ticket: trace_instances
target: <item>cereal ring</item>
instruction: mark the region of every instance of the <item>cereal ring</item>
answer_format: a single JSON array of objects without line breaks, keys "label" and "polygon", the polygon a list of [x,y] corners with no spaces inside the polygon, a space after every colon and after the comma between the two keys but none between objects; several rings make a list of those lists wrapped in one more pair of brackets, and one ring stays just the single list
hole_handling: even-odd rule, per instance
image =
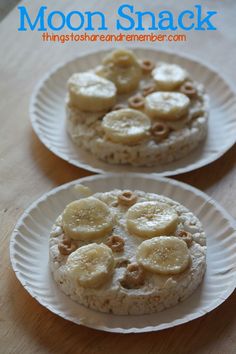
[{"label": "cereal ring", "polygon": [[77,247],[69,238],[64,235],[63,234],[63,239],[58,245],[59,252],[63,255],[68,255],[73,252],[77,249]]},{"label": "cereal ring", "polygon": [[169,134],[169,127],[165,124],[161,122],[155,122],[151,128],[151,133],[154,137],[159,139],[160,140],[165,139]]},{"label": "cereal ring", "polygon": [[128,99],[129,106],[132,108],[136,109],[140,109],[144,107],[145,102],[144,98],[140,95],[136,95],[131,97]]},{"label": "cereal ring", "polygon": [[150,84],[143,87],[142,91],[142,95],[145,97],[150,94],[154,92],[155,92],[156,88],[155,84],[154,83],[150,83]]},{"label": "cereal ring", "polygon": [[59,252],[63,255],[68,255],[75,251],[77,248],[75,244],[71,243],[71,245],[70,246],[63,243],[59,243],[58,246]]},{"label": "cereal ring", "polygon": [[189,81],[187,81],[183,83],[180,88],[180,92],[190,97],[191,97],[195,96],[197,91],[196,90],[196,89],[193,84]]},{"label": "cereal ring", "polygon": [[124,246],[125,242],[124,239],[119,236],[115,235],[109,236],[105,244],[112,249],[113,252],[122,252],[124,250]]},{"label": "cereal ring", "polygon": [[127,266],[127,268],[124,277],[121,281],[121,285],[125,288],[130,289],[138,288],[144,284],[145,279],[144,275],[144,271],[142,267],[136,263],[132,263]]},{"label": "cereal ring", "polygon": [[136,195],[131,191],[124,191],[123,193],[118,196],[118,203],[125,206],[130,206],[136,203],[137,199],[137,195]]},{"label": "cereal ring", "polygon": [[144,74],[148,74],[149,73],[154,69],[155,65],[151,60],[143,60],[140,65],[141,65],[141,68]]},{"label": "cereal ring", "polygon": [[193,239],[192,235],[191,233],[184,230],[178,230],[177,233],[177,237],[181,238],[182,240],[186,242],[187,246],[190,247],[192,243]]}]

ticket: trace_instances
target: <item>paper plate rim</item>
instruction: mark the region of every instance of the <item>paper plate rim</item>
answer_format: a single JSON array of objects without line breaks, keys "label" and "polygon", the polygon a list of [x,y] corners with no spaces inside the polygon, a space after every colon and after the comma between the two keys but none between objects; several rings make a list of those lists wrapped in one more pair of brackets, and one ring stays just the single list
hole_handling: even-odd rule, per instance
[{"label": "paper plate rim", "polygon": [[[93,49],[87,53],[73,56],[70,60],[66,60],[54,66],[44,74],[35,86],[30,97],[29,112],[30,119],[33,130],[41,142],[50,152],[76,167],[81,168],[96,173],[106,174],[111,173],[102,168],[93,167],[89,162],[85,163],[81,161],[68,158],[66,154],[57,151],[49,144],[47,140],[41,132],[37,122],[37,116],[34,112],[34,107],[37,100],[37,95],[47,80],[59,70],[71,64],[76,60],[85,58],[88,56],[96,54],[98,51]],[[236,138],[233,137],[226,143],[224,148],[214,155],[210,155],[207,159],[197,161],[183,167],[180,167],[172,171],[155,172],[154,170],[151,174],[165,177],[174,176],[184,173],[187,173],[201,168],[214,162],[220,158],[229,150],[233,147],[236,141]],[[236,103],[236,92],[225,78],[218,74],[217,70],[213,65],[208,63],[206,64],[195,56],[187,54],[182,55],[171,50],[157,50],[146,47],[141,47],[135,46],[129,48],[133,50],[148,50],[154,52],[167,54],[175,56],[183,60],[189,60],[205,68],[223,81]],[[110,52],[113,48],[109,49],[103,49],[99,50],[100,53],[104,53]]]},{"label": "paper plate rim", "polygon": [[124,177],[135,177],[142,178],[164,182],[194,193],[195,195],[200,196],[208,203],[209,203],[221,213],[225,219],[229,221],[234,231],[236,231],[236,222],[232,216],[216,201],[205,193],[194,187],[185,183],[177,181],[173,179],[162,177],[137,173],[120,174],[114,173],[110,173],[105,175],[95,175],[81,178],[74,180],[52,189],[39,197],[27,207],[18,220],[12,233],[9,246],[10,252],[10,259],[12,267],[18,279],[27,292],[43,306],[55,314],[67,320],[77,324],[86,326],[86,327],[107,332],[118,333],[141,333],[161,330],[174,327],[188,322],[201,317],[215,309],[225,301],[233,292],[236,286],[236,266],[235,269],[234,280],[224,293],[224,296],[220,297],[209,305],[205,311],[200,313],[199,312],[191,313],[183,319],[177,319],[169,323],[163,323],[156,328],[156,326],[147,326],[143,328],[136,328],[134,327],[126,329],[120,327],[112,328],[106,326],[96,325],[97,324],[92,325],[81,323],[74,320],[69,316],[57,312],[54,308],[47,304],[38,296],[34,292],[24,279],[17,267],[16,261],[14,257],[14,250],[15,238],[18,232],[18,229],[25,218],[39,203],[61,190],[65,190],[69,187],[75,185],[73,184],[82,183],[88,181],[92,181],[95,179],[100,179],[115,178],[120,176]]}]

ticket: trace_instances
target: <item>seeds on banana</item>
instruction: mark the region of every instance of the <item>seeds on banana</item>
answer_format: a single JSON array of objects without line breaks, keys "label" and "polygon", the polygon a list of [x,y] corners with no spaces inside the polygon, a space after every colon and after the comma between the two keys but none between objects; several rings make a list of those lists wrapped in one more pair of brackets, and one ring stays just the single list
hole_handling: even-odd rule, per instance
[{"label": "seeds on banana", "polygon": [[116,99],[116,87],[111,81],[89,72],[83,73],[76,73],[72,75],[68,82],[69,97],[71,105],[76,107],[83,111],[90,112],[106,111],[110,109],[115,103]]},{"label": "seeds on banana", "polygon": [[184,69],[177,65],[173,64],[168,64],[162,63],[157,66],[152,72],[152,74],[153,78],[157,85],[159,90],[170,91],[174,90],[178,87],[185,81],[188,76],[188,74]]},{"label": "seeds on banana", "polygon": [[81,199],[68,204],[64,211],[62,215],[62,223],[64,231],[67,235],[73,239],[78,240],[93,240],[105,236],[111,232],[113,227],[113,218],[111,213],[107,205],[103,202],[93,197],[89,197],[87,198]]},{"label": "seeds on banana", "polygon": [[190,102],[189,98],[185,95],[181,93],[177,92],[154,92],[146,97],[145,104],[145,111],[151,118],[156,119],[168,120],[172,121],[178,120],[188,113]]},{"label": "seeds on banana", "polygon": [[131,109],[122,109],[117,111],[113,111],[105,115],[102,122],[102,126],[105,132],[106,137],[112,141],[116,143],[120,143],[130,145],[138,143],[142,141],[147,137],[151,124],[150,119],[146,115],[141,112]]},{"label": "seeds on banana", "polygon": [[103,244],[99,244],[93,243],[88,245],[83,246],[78,249],[69,256],[66,263],[66,269],[68,276],[80,285],[86,288],[96,288],[104,284],[111,276],[113,272],[114,266],[114,260],[112,252],[110,248]]},{"label": "seeds on banana", "polygon": [[144,202],[137,203],[130,208],[127,213],[126,221],[126,225],[129,233],[144,238],[151,238],[157,236],[165,235],[169,235],[175,232],[177,226],[178,220],[178,216],[174,209],[167,204],[154,201],[150,201]]},{"label": "seeds on banana", "polygon": [[155,273],[166,274],[175,274],[183,272],[188,266],[190,261],[190,255],[186,243],[182,240],[175,237],[161,236],[160,237],[156,237],[149,240],[143,241],[137,250],[136,256],[137,262],[141,265],[147,270]]}]

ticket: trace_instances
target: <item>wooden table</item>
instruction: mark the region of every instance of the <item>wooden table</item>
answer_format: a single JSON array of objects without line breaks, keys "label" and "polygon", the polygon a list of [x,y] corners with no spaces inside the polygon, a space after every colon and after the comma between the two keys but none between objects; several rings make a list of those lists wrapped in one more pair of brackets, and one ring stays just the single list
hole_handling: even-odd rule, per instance
[{"label": "wooden table", "polygon": [[[197,353],[232,354],[236,352],[236,318],[235,314],[236,302],[235,293],[220,307],[202,318],[178,327],[160,332],[134,335],[111,334],[90,329],[68,322],[51,313],[36,302],[24,289],[18,281],[10,266],[8,249],[10,236],[16,221],[28,205],[42,194],[54,187],[91,173],[72,166],[50,153],[40,142],[32,131],[29,121],[28,110],[30,95],[35,84],[44,72],[60,61],[64,61],[81,52],[88,53],[92,45],[58,44],[41,43],[39,33],[17,33],[18,13],[16,8],[0,25],[1,55],[1,80],[0,84],[1,114],[0,160],[1,166],[0,184],[1,214],[1,240],[0,275],[1,279],[0,296],[0,354],[15,353],[104,353],[133,353],[137,354],[150,353]],[[187,174],[179,175],[177,179],[193,185],[206,192],[222,204],[232,215],[236,217],[236,167],[235,162],[236,146],[219,160],[208,166]],[[190,34],[189,43],[169,45],[170,49],[199,55],[199,40],[202,47],[201,60],[214,61],[215,65],[235,88],[236,76],[234,65],[236,50],[236,38],[223,27],[218,33]],[[234,23],[235,4],[231,0],[231,6],[225,5],[224,11],[227,16],[227,26]],[[57,0],[57,9],[72,9],[75,3]],[[100,10],[106,6],[106,0],[94,3],[94,8]],[[224,55],[225,50],[219,50],[219,43],[230,50],[227,56],[227,65],[224,65],[226,59]],[[33,14],[37,10],[36,1],[27,6]],[[191,3],[183,1],[182,9]],[[99,44],[92,44],[93,49],[100,48]],[[221,4],[214,4],[222,12]],[[108,11],[112,4],[108,2]],[[87,8],[86,4],[79,9]],[[163,49],[169,46],[163,44]]]}]

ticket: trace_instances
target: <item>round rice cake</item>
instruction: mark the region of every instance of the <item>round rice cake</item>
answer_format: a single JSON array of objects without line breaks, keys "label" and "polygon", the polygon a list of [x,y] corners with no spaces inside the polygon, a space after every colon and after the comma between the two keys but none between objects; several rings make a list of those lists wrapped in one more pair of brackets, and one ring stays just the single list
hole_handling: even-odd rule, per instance
[{"label": "round rice cake", "polygon": [[[90,104],[84,111],[84,105],[80,106],[80,102],[88,98],[78,96],[78,102],[70,88],[76,74],[72,75],[68,82],[68,93],[66,99],[66,120],[67,130],[74,143],[80,147],[90,152],[99,159],[112,164],[126,164],[136,166],[151,166],[168,163],[179,159],[187,155],[197,147],[206,138],[208,123],[208,96],[205,92],[203,85],[193,80],[188,72],[180,66],[163,62],[154,63],[149,61],[136,58],[132,51],[116,50],[105,57],[103,63],[89,72],[81,74],[99,76],[116,86],[116,95],[113,90],[113,104],[108,105],[104,100],[104,110],[100,104],[96,111],[96,93],[94,93],[94,104],[91,95],[91,86],[89,86],[90,93],[89,100]],[[127,109],[132,110],[134,115],[133,122],[128,120],[125,129],[123,124],[119,125],[118,130],[122,132],[122,138],[114,139],[115,134],[109,134],[104,123],[108,115],[115,111],[118,116],[115,128],[120,121],[124,120],[127,115]],[[144,134],[135,139],[127,130],[127,125],[134,127],[141,112],[150,120],[150,127],[144,127]],[[119,66],[113,57],[125,55],[131,60],[128,66]],[[120,82],[117,83],[118,78],[123,79],[120,93]],[[124,90],[123,82],[127,84],[128,90]],[[135,111],[137,116],[135,120]]]},{"label": "round rice cake", "polygon": [[161,195],[139,191],[123,191],[118,189],[103,193],[97,193],[69,204],[56,221],[51,231],[49,244],[50,254],[50,266],[55,280],[59,288],[76,302],[94,310],[121,315],[134,314],[139,315],[161,311],[182,301],[191,295],[201,282],[206,268],[206,240],[204,230],[198,218],[181,204]]}]

